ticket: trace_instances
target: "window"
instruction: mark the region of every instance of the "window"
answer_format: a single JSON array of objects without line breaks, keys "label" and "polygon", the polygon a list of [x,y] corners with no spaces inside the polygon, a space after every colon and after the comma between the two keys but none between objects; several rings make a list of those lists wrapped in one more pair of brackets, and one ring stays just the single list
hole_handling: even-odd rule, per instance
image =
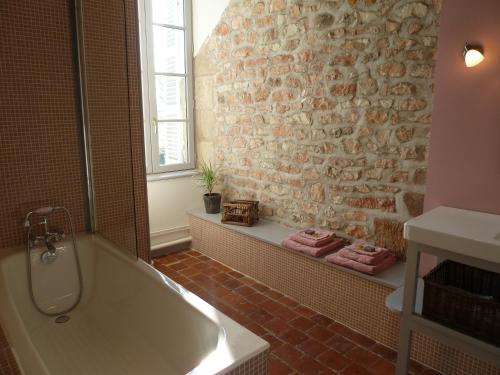
[{"label": "window", "polygon": [[139,13],[143,98],[147,170],[148,174],[185,170],[194,168],[193,94],[192,43],[191,0],[140,0],[139,5]]}]

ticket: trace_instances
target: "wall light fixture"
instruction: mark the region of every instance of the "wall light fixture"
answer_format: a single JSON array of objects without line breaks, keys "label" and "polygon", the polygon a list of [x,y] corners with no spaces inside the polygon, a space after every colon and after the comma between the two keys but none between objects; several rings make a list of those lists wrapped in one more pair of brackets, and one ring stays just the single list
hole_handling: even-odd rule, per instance
[{"label": "wall light fixture", "polygon": [[480,46],[475,45],[475,46],[467,44],[464,48],[463,53],[465,63],[466,67],[473,67],[481,63],[484,59],[483,48]]}]

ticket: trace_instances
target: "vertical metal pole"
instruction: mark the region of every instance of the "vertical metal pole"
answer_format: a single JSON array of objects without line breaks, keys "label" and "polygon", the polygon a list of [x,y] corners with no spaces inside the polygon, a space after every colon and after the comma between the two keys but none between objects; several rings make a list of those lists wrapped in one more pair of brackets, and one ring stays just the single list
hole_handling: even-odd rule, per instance
[{"label": "vertical metal pole", "polygon": [[408,247],[405,274],[403,305],[400,327],[400,332],[398,354],[396,368],[396,375],[407,375],[408,363],[410,358],[412,330],[411,329],[411,320],[414,313],[417,285],[420,253],[419,249],[419,245],[413,242],[409,242]]},{"label": "vertical metal pole", "polygon": [[82,124],[83,146],[85,162],[85,175],[87,187],[87,192],[89,219],[91,233],[96,231],[95,210],[93,176],[91,153],[91,146],[88,111],[87,84],[86,62],[84,40],[83,13],[83,5],[82,0],[74,0],[75,13],[76,35],[77,43],[76,47],[77,55],[77,67],[78,71]]}]

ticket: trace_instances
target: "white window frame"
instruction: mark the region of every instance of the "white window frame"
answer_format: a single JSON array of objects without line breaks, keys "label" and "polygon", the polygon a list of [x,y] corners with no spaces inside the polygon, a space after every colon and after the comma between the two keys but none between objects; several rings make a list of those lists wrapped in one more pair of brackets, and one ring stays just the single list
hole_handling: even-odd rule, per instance
[{"label": "white window frame", "polygon": [[186,91],[186,119],[161,120],[164,122],[186,122],[187,161],[184,163],[161,166],[159,161],[160,155],[159,151],[155,80],[154,61],[152,7],[151,0],[139,0],[139,25],[140,43],[142,90],[146,159],[147,174],[155,174],[191,170],[195,168],[194,118],[193,49],[192,18],[192,7],[191,0],[184,0],[184,27],[172,25],[161,25],[170,28],[184,31],[185,49],[185,74],[167,73],[161,75],[175,77],[185,77]]}]

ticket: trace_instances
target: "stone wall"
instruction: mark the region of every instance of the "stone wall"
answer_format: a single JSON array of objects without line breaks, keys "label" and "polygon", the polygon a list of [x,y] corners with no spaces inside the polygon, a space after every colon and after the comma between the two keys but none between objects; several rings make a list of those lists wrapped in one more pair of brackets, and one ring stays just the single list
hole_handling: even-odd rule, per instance
[{"label": "stone wall", "polygon": [[330,227],[350,237],[367,238],[383,238],[377,229],[391,233],[405,220],[420,213],[422,209],[432,108],[433,79],[440,7],[440,1],[377,0],[350,0],[322,1],[300,0],[232,0],[214,31],[195,60],[196,126],[199,157],[215,160],[222,170],[224,199],[240,197],[261,200],[262,216],[296,227],[315,225]]}]

